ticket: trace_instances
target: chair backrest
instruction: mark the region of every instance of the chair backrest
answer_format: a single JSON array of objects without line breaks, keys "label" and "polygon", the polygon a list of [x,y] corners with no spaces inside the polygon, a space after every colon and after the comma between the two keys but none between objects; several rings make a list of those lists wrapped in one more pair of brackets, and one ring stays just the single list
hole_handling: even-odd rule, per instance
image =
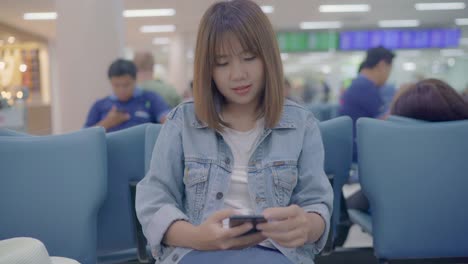
[{"label": "chair backrest", "polygon": [[[106,137],[107,145],[108,179],[108,191],[106,199],[102,208],[99,213],[98,224],[98,253],[100,257],[119,256],[118,252],[136,249],[135,233],[130,191],[130,182],[141,180],[144,176],[144,161],[145,131],[148,124],[144,124],[114,132],[107,133]],[[136,257],[136,250],[133,250],[134,257]]]},{"label": "chair backrest", "polygon": [[380,258],[384,259],[466,257],[468,252],[468,210],[466,210],[468,178],[468,121],[406,124],[363,118],[357,121],[358,146],[360,155],[359,164],[361,185],[370,203],[372,210],[372,221],[375,253]]},{"label": "chair backrest", "polygon": [[13,237],[23,236],[36,238],[43,242],[51,255],[61,256],[75,259],[84,264],[96,263],[97,215],[106,195],[106,183],[107,175],[105,134],[103,128],[91,128],[68,134],[38,137],[14,136],[0,136],[0,165],[1,169],[0,180],[0,240]]},{"label": "chair backrest", "polygon": [[313,113],[316,118],[320,121],[324,121],[332,119],[338,116],[338,107],[340,107],[336,104],[324,103],[313,103],[308,105],[307,104],[306,108]]},{"label": "chair backrest", "polygon": [[412,124],[423,123],[427,123],[427,121],[415,119],[410,118],[401,116],[391,115],[389,117],[388,115],[387,121],[396,122],[396,123],[405,124]]},{"label": "chair backrest", "polygon": [[147,127],[146,131],[145,148],[145,171],[146,173],[149,169],[150,163],[151,163],[151,159],[156,141],[161,129],[162,125],[158,124],[152,124]]},{"label": "chair backrest", "polygon": [[336,228],[340,218],[340,214],[342,190],[343,185],[345,184],[349,176],[349,173],[352,161],[352,148],[353,144],[352,123],[351,117],[344,116],[318,123],[320,129],[324,147],[325,159],[324,169],[327,175],[332,176],[331,180],[334,194],[334,199],[331,229],[332,238],[334,238],[336,234]]}]

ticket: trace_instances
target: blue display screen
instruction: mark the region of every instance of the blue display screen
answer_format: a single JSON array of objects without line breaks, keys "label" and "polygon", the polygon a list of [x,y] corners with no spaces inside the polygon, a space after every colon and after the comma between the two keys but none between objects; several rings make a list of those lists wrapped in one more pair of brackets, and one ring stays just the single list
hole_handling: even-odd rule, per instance
[{"label": "blue display screen", "polygon": [[366,50],[373,47],[382,46],[391,49],[412,49],[458,47],[461,34],[460,29],[430,29],[408,30],[392,30],[369,30],[347,31],[340,33],[340,50]]}]

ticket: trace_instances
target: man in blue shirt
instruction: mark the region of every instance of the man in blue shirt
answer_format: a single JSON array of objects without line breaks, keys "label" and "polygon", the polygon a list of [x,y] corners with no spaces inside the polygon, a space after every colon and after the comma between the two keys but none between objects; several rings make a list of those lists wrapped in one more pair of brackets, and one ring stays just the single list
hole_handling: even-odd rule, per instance
[{"label": "man in blue shirt", "polygon": [[137,69],[133,62],[127,60],[119,59],[111,64],[108,71],[108,77],[113,89],[113,94],[95,102],[89,112],[85,127],[96,126],[101,126],[105,128],[107,132],[110,132],[149,122],[154,123],[163,123],[170,109],[166,102],[160,96],[153,92],[144,91],[136,87],[136,79]]},{"label": "man in blue shirt", "polygon": [[[361,64],[358,77],[354,79],[349,87],[344,94],[341,101],[342,103],[339,111],[340,115],[347,115],[351,117],[353,121],[353,127],[354,139],[356,134],[355,125],[358,118],[363,117],[377,118],[382,114],[384,103],[380,94],[379,88],[385,84],[391,72],[392,62],[395,55],[389,50],[382,47],[378,47],[367,50],[367,55],[363,63]],[[357,155],[356,144],[354,144],[353,153],[353,160],[357,162]]]},{"label": "man in blue shirt", "polygon": [[[356,143],[356,122],[358,118],[363,117],[377,118],[381,116],[385,110],[384,100],[382,98],[380,89],[386,82],[390,74],[393,59],[395,55],[389,50],[382,47],[368,49],[365,60],[361,64],[358,71],[358,76],[352,82],[341,98],[341,105],[339,111],[339,115],[347,115],[351,117],[353,121],[353,161],[357,162],[358,157]],[[357,209],[366,205],[367,201],[359,190],[345,201],[347,202],[342,201],[340,209],[342,213],[335,243],[339,246],[343,244],[347,237],[351,224],[347,213],[347,209]]]}]

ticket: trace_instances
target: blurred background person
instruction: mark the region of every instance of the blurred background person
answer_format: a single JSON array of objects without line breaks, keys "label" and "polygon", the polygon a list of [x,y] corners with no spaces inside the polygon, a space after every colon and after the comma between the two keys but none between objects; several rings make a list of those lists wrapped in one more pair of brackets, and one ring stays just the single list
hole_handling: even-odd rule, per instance
[{"label": "blurred background person", "polygon": [[113,93],[111,95],[101,99],[94,103],[88,114],[85,127],[96,126],[101,126],[105,128],[107,132],[110,132],[149,122],[154,123],[163,123],[170,108],[161,96],[149,91],[145,91],[135,86],[136,82],[137,70],[135,64],[131,61],[122,59],[118,59],[110,65],[108,72],[108,77],[112,86]]},{"label": "blurred background person", "polygon": [[155,63],[154,57],[151,52],[145,52],[136,52],[134,58],[134,62],[137,68],[137,81],[139,86],[144,90],[151,91],[156,93],[162,96],[167,103],[172,107],[177,106],[182,100],[181,96],[177,92],[175,88],[159,79],[155,79],[153,71]]},{"label": "blurred background person", "polygon": [[321,82],[322,83],[323,91],[322,103],[329,103],[331,95],[331,89],[328,83],[323,79]]},{"label": "blurred background person", "polygon": [[297,96],[293,95],[293,89],[291,83],[288,78],[285,77],[284,80],[284,94],[285,98],[286,98],[294,102],[299,104],[303,104],[303,102],[301,98]]},{"label": "blurred background person", "polygon": [[416,119],[433,122],[452,121],[468,119],[468,104],[449,84],[437,79],[426,79],[415,84],[406,89],[401,91],[392,105],[391,114]]},{"label": "blurred background person", "polygon": [[[353,121],[353,134],[355,139],[355,124],[358,118],[363,117],[378,118],[383,112],[384,103],[381,96],[379,88],[385,84],[390,74],[393,60],[395,56],[393,52],[383,47],[376,47],[368,50],[364,62],[359,66],[360,70],[358,75],[352,82],[349,88],[346,90],[341,99],[341,105],[339,111],[339,115],[346,115],[351,117]],[[353,155],[353,161],[357,161],[357,153],[355,141],[354,140]]]}]

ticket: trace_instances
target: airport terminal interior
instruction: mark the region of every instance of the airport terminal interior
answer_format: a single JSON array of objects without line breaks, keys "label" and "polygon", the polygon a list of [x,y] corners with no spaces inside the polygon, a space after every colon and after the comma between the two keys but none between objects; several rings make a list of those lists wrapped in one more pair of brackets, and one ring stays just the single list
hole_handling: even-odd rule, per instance
[{"label": "airport terminal interior", "polygon": [[[57,263],[263,263],[468,263],[468,5],[468,0],[101,0],[0,0],[0,264]],[[320,221],[320,235],[293,246],[254,228],[265,241],[237,247],[220,245],[220,255],[194,255],[200,247],[188,230],[208,226],[213,212],[223,209],[247,210],[248,224],[258,224],[252,217],[266,218],[267,227],[270,223],[268,207],[297,208],[302,216],[315,220],[303,225],[311,235]],[[224,36],[231,36],[228,55],[210,54]],[[255,121],[243,120],[252,103],[260,102]],[[292,221],[295,216],[285,216],[282,221]],[[272,108],[283,109],[275,117]],[[256,77],[263,83],[257,87]]]}]

